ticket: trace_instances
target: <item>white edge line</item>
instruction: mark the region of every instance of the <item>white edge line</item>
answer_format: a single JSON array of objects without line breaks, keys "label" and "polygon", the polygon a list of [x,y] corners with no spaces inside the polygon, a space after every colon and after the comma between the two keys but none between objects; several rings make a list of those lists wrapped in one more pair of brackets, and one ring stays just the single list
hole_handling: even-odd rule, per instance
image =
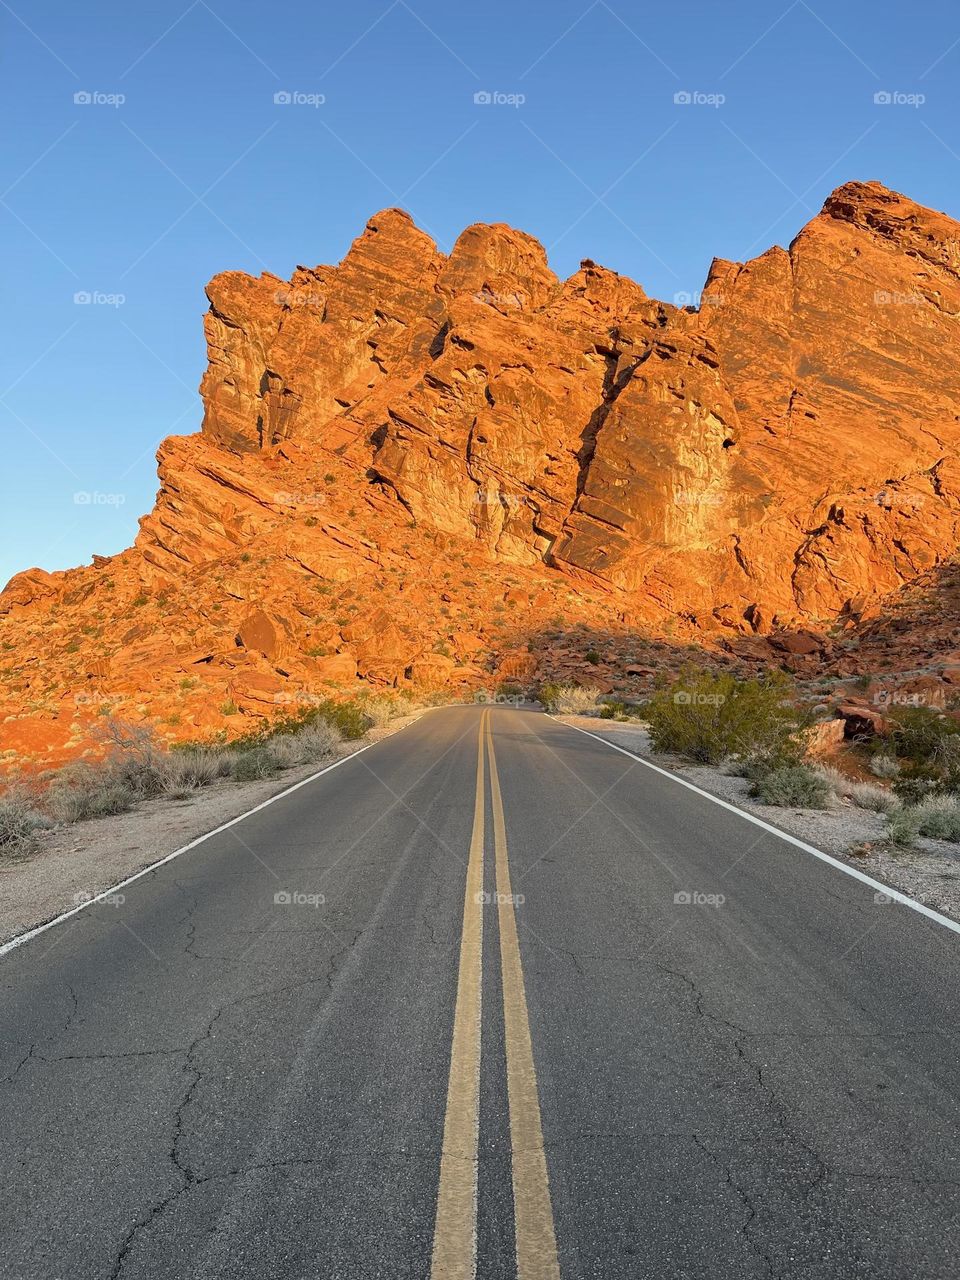
[{"label": "white edge line", "polygon": [[575,725],[570,725],[550,714],[554,722],[584,734],[621,753],[674,782],[706,798],[715,804],[738,815],[747,821],[782,840],[798,848],[903,905],[906,906],[960,935],[960,924],[912,898],[778,828],[745,810],[714,795],[693,783],[596,734]]},{"label": "white edge line", "polygon": [[[39,925],[3,943],[0,947],[0,958],[36,937],[156,870],[206,841],[289,795],[349,761],[393,735],[387,734],[376,742],[368,743],[317,772],[284,789],[273,796],[152,863],[91,898]],[[424,712],[440,708],[428,707]]]}]

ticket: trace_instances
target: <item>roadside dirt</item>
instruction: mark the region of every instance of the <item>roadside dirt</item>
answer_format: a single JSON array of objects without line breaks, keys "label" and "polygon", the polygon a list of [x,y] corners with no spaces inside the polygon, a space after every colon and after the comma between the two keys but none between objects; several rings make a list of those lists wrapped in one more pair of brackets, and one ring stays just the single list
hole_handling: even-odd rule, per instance
[{"label": "roadside dirt", "polygon": [[[883,845],[887,823],[881,815],[843,801],[826,810],[798,809],[764,805],[748,797],[749,782],[715,767],[690,765],[675,758],[654,753],[647,732],[639,726],[584,715],[555,716],[560,722],[586,730],[688,780],[704,790],[760,818],[953,919],[960,921],[960,847],[944,842],[920,838],[914,850],[897,850]],[[866,854],[851,853],[852,848],[863,845],[872,846]]]}]

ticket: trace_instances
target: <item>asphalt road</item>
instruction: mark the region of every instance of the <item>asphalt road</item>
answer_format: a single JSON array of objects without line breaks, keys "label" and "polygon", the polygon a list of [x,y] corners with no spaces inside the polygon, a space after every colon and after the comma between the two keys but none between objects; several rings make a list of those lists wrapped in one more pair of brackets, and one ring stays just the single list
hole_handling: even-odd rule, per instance
[{"label": "asphalt road", "polygon": [[957,1026],[960,937],[905,906],[876,900],[872,889],[604,745],[529,709],[441,709],[126,887],[122,902],[97,904],[0,958],[4,1188],[0,1197],[0,1275],[6,1280],[217,1279],[458,1280],[477,1277],[526,1279],[956,1277],[960,1252],[960,1073]]}]

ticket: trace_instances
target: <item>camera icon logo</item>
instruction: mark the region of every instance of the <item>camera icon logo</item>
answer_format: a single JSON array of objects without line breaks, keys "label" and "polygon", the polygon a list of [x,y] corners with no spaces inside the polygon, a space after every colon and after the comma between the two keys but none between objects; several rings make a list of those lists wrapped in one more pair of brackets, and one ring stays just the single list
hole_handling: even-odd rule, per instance
[{"label": "camera icon logo", "polygon": [[879,91],[874,94],[873,100],[876,105],[890,105],[892,102],[892,94],[888,91]]},{"label": "camera icon logo", "polygon": [[273,96],[274,105],[289,105],[292,101],[292,94],[288,91],[278,91]]},{"label": "camera icon logo", "polygon": [[690,905],[692,901],[692,894],[688,891],[678,891],[674,896],[673,900],[675,905]]},{"label": "camera icon logo", "polygon": [[690,105],[692,102],[692,95],[690,91],[679,91],[674,94],[673,100],[676,105]]},{"label": "camera icon logo", "polygon": [[292,896],[289,891],[281,890],[274,893],[274,905],[290,905],[292,901]]},{"label": "camera icon logo", "polygon": [[476,105],[490,105],[492,102],[492,94],[488,91],[478,91],[473,96],[473,100]]},{"label": "camera icon logo", "polygon": [[92,103],[92,94],[88,91],[78,91],[73,96],[73,102],[77,105],[88,105]]}]

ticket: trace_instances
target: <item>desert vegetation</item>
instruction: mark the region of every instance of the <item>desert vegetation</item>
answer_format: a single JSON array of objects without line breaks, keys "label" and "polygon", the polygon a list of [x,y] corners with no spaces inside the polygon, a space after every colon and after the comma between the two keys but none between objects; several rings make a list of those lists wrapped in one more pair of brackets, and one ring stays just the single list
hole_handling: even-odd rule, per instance
[{"label": "desert vegetation", "polygon": [[241,783],[278,777],[283,771],[335,758],[344,742],[359,740],[372,730],[421,706],[408,698],[372,696],[355,700],[320,699],[297,713],[275,719],[227,742],[221,738],[205,743],[191,743],[167,747],[159,744],[152,726],[107,718],[100,735],[104,753],[97,761],[79,761],[35,779],[12,782],[0,795],[0,858],[27,854],[36,844],[41,832],[51,827],[126,812],[147,800],[184,800],[204,788],[219,782]]},{"label": "desert vegetation", "polygon": [[603,701],[593,686],[543,686],[540,697],[547,709],[562,714],[593,714],[605,718],[626,719],[638,715],[646,725],[653,749],[704,766],[718,767],[750,780],[749,795],[765,805],[828,810],[846,804],[887,817],[886,839],[892,846],[911,847],[920,837],[960,843],[960,721],[947,712],[924,706],[899,706],[882,731],[867,742],[850,744],[848,751],[851,775],[811,757],[809,746],[816,712],[805,708],[791,679],[777,670],[755,679],[741,679],[729,674],[690,669],[654,691],[639,708],[611,700]]}]

